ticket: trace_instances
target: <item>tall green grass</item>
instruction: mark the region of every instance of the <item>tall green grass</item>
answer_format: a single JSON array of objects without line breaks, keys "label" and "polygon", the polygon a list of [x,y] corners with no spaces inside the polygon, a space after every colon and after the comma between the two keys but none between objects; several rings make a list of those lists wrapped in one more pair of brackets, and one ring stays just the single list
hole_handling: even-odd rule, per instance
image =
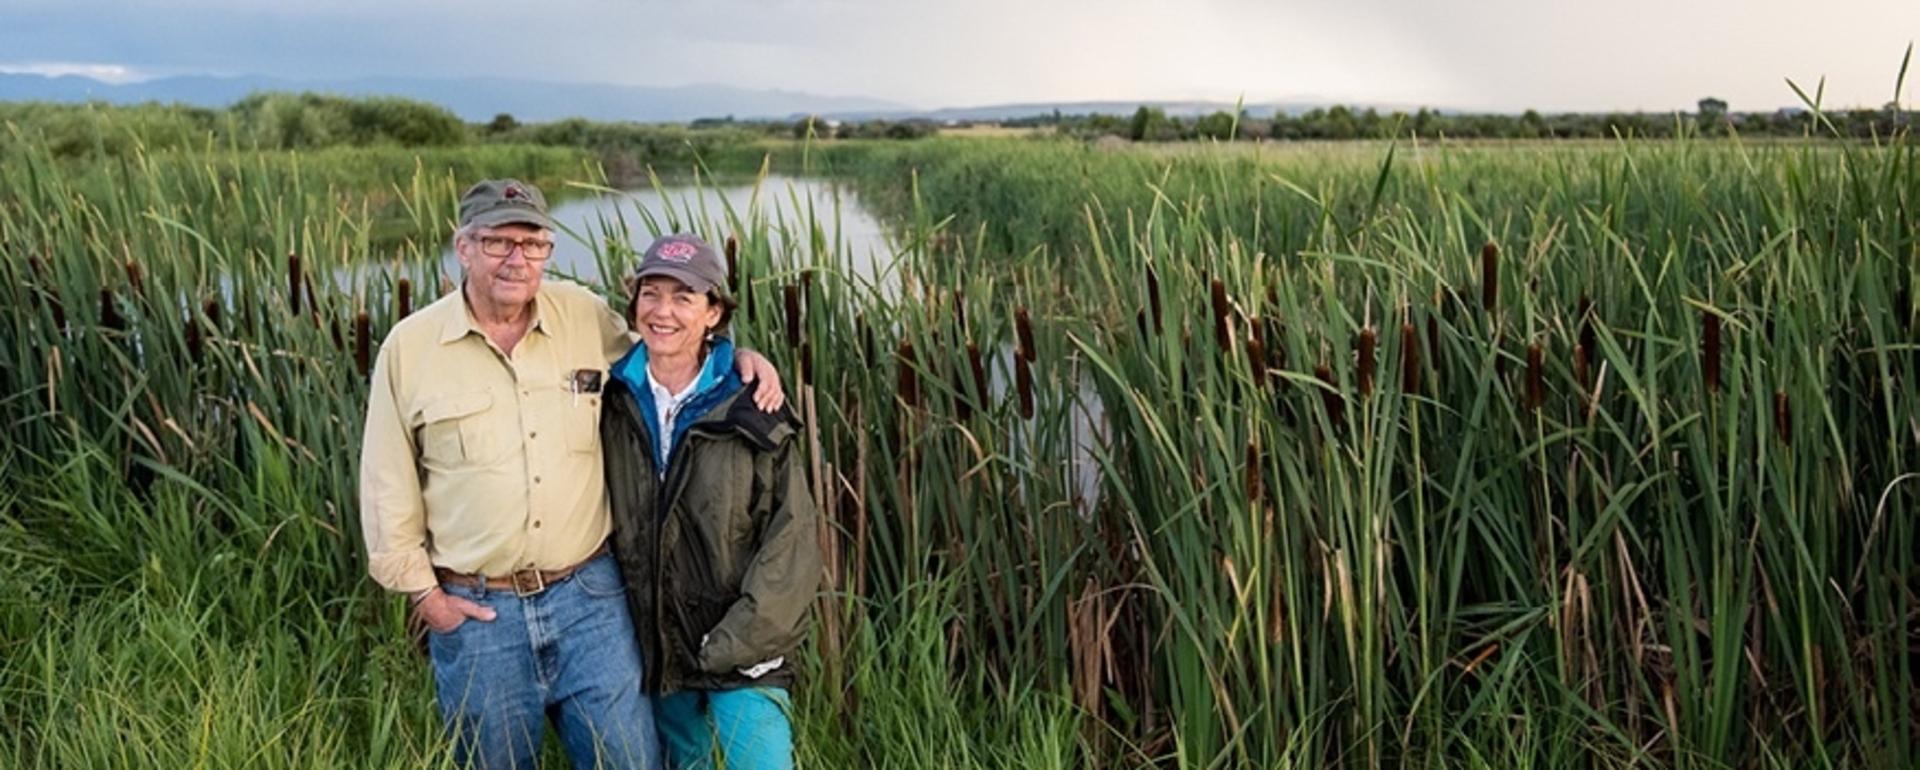
[{"label": "tall green grass", "polygon": [[[1876,147],[1678,143],[1502,148],[1385,147],[1115,151],[1028,141],[935,141],[902,149],[839,144],[807,159],[886,201],[903,243],[886,282],[860,273],[827,212],[771,188],[749,209],[684,207],[609,216],[584,236],[601,254],[596,284],[609,286],[650,232],[690,228],[737,241],[744,341],[780,361],[805,420],[828,573],[797,703],[803,758],[818,766],[1525,767],[1911,767],[1915,763],[1917,430],[1915,154],[1904,138]],[[0,276],[6,279],[0,559],[29,579],[5,588],[0,756],[25,767],[123,764],[415,765],[441,761],[421,659],[411,658],[398,609],[362,580],[352,484],[363,388],[357,349],[397,321],[403,278],[416,308],[443,290],[437,259],[453,215],[456,180],[430,172],[377,191],[417,235],[377,247],[364,200],[259,162],[129,166],[108,190],[80,190],[71,171],[32,153],[0,183]]]}]

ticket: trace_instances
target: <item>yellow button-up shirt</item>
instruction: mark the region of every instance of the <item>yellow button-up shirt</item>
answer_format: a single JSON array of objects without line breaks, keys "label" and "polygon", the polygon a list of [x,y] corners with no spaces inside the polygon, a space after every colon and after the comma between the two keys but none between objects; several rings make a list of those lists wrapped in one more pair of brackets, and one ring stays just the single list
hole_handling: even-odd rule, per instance
[{"label": "yellow button-up shirt", "polygon": [[383,343],[373,371],[361,455],[360,484],[361,518],[372,578],[389,590],[411,592],[437,585],[434,568],[498,577],[526,568],[554,569],[580,562],[604,541],[610,530],[598,429],[600,394],[610,364],[633,344],[624,323],[600,298],[576,284],[548,280],[536,295],[533,320],[526,335],[507,356],[476,326],[461,291],[452,292],[394,326]]}]

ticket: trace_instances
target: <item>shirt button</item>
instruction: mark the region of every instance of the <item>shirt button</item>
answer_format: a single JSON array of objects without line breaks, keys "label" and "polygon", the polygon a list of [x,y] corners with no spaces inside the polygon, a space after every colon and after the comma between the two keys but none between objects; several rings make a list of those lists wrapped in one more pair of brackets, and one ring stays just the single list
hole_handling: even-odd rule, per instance
[{"label": "shirt button", "polygon": [[531,431],[528,435],[530,440],[537,438],[537,431]]},{"label": "shirt button", "polygon": [[541,483],[541,477],[537,476],[536,475],[533,479],[534,483],[538,484]]},{"label": "shirt button", "polygon": [[537,529],[541,527],[541,521],[535,520],[533,523],[533,528]]}]

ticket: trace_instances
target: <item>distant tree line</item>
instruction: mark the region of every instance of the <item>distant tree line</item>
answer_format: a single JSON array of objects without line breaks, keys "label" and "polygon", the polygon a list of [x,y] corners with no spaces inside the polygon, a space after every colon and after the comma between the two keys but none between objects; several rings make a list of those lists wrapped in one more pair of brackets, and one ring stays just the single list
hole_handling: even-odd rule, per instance
[{"label": "distant tree line", "polygon": [[211,148],[301,150],[345,146],[449,147],[476,144],[528,144],[586,149],[607,160],[616,178],[621,167],[748,152],[764,139],[809,136],[815,139],[913,139],[933,135],[938,129],[929,121],[831,121],[820,119],[741,121],[731,117],[699,119],[689,124],[657,124],[570,119],[524,123],[507,113],[485,122],[470,124],[439,105],[396,97],[349,97],[309,93],[255,92],[224,109],[152,102],[134,105],[28,102],[0,103],[0,156],[15,142],[39,142],[60,158],[123,157],[139,148],[148,151]]},{"label": "distant tree line", "polygon": [[1404,137],[1478,139],[1586,139],[1628,136],[1643,138],[1738,135],[1751,136],[1869,138],[1888,135],[1916,124],[1916,112],[1894,108],[1827,111],[1817,115],[1809,110],[1785,109],[1769,112],[1730,112],[1725,101],[1710,97],[1700,100],[1696,113],[1573,113],[1543,114],[1531,109],[1520,114],[1454,113],[1423,108],[1413,113],[1336,106],[1292,114],[1256,117],[1222,111],[1191,117],[1168,115],[1163,109],[1142,105],[1130,116],[1049,114],[1004,123],[1010,125],[1056,128],[1062,134],[1087,139],[1115,137],[1142,142],[1190,141],[1203,139],[1284,140],[1338,140]]}]

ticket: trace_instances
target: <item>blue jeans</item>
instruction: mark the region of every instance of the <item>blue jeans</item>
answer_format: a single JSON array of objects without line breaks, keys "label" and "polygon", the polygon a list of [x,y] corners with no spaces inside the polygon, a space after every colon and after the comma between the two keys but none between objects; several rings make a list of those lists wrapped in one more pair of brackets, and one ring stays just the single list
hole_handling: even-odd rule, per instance
[{"label": "blue jeans", "polygon": [[650,699],[643,693],[640,655],[618,568],[612,556],[604,555],[590,561],[569,578],[525,599],[508,590],[444,586],[445,591],[491,608],[498,614],[492,622],[469,619],[447,634],[429,633],[438,699],[459,766],[484,770],[535,769],[546,720],[552,720],[574,768],[658,770],[662,759]]},{"label": "blue jeans", "polygon": [[734,690],[683,691],[661,696],[657,704],[659,732],[666,745],[670,766],[676,770],[714,770],[717,766],[729,770],[792,770],[794,747],[789,712],[792,704],[787,691],[776,687],[754,687]]}]

